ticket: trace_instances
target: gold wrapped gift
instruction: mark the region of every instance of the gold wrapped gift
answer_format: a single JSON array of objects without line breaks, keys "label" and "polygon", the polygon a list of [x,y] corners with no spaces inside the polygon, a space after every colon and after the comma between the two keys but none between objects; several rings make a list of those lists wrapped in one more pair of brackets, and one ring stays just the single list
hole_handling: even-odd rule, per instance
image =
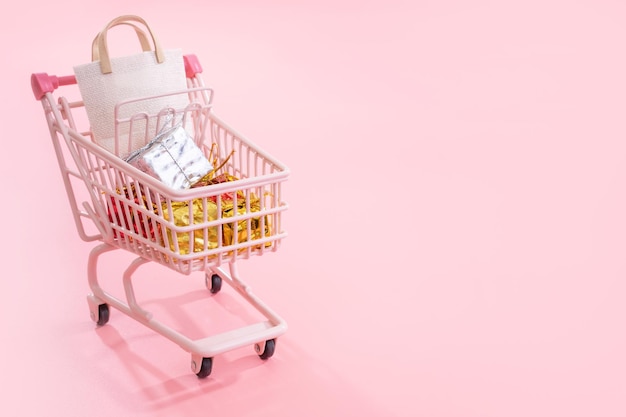
[{"label": "gold wrapped gift", "polygon": [[[206,210],[203,206],[202,199],[195,199],[191,201],[191,211],[188,201],[171,203],[172,219],[173,225],[181,227],[188,226],[192,224],[199,227],[191,232],[178,232],[174,238],[174,234],[170,228],[166,228],[166,231],[170,249],[175,252],[177,243],[181,254],[186,254],[190,253],[191,242],[193,239],[193,252],[199,252],[204,250],[204,242],[207,241],[207,249],[215,249],[218,245],[218,226],[207,227],[202,224],[206,222],[217,219],[217,205],[208,199],[206,202]],[[168,208],[163,206],[163,216],[166,220],[170,221],[170,214]],[[206,220],[204,215],[206,211]]]},{"label": "gold wrapped gift", "polygon": [[[220,234],[222,247],[231,245],[236,242],[242,243],[271,235],[271,230],[268,216],[259,216],[214,226],[207,226],[206,223],[211,221],[245,215],[247,214],[245,193],[239,191],[223,193],[220,197],[221,209],[221,216],[218,216],[217,196],[196,199],[189,201],[171,202],[171,219],[167,204],[163,208],[164,219],[170,221],[177,227],[196,226],[192,231],[175,233],[165,225],[170,248],[173,252],[178,244],[178,253],[183,254],[193,253],[218,248]],[[237,178],[226,173],[214,178],[201,180],[195,187],[237,180]],[[260,212],[261,208],[260,199],[250,192],[249,201],[249,207],[250,213]],[[266,246],[270,245],[269,241]]]}]

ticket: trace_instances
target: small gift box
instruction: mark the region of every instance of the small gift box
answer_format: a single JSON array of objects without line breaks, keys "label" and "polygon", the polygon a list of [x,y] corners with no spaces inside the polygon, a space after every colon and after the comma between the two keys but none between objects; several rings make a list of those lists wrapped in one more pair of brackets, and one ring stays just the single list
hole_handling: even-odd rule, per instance
[{"label": "small gift box", "polygon": [[125,160],[130,164],[151,176],[158,179],[173,189],[187,189],[197,182],[213,169],[213,166],[196,144],[190,134],[179,124],[160,133],[145,146],[131,153]]}]

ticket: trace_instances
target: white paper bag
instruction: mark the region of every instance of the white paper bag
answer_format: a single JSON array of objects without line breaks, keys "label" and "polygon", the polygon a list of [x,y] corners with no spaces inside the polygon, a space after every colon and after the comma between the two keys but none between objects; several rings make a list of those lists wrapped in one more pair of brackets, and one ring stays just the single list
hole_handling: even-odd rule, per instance
[{"label": "white paper bag", "polygon": [[[124,15],[110,21],[94,40],[92,47],[92,62],[75,66],[74,71],[95,142],[122,158],[144,145],[154,137],[154,132],[146,132],[146,125],[136,124],[129,134],[129,124],[118,124],[118,131],[116,136],[115,106],[122,101],[182,91],[188,88],[182,49],[163,50],[148,24],[140,17],[132,15]],[[144,51],[134,55],[110,58],[107,44],[107,33],[112,27],[137,22],[145,26],[150,36],[154,50],[145,51],[145,39],[142,40],[141,31],[135,26],[135,30]],[[155,114],[167,108],[182,109],[188,104],[188,96],[184,94],[175,94],[149,100],[142,100],[122,106],[117,116],[119,120],[140,113]]]}]

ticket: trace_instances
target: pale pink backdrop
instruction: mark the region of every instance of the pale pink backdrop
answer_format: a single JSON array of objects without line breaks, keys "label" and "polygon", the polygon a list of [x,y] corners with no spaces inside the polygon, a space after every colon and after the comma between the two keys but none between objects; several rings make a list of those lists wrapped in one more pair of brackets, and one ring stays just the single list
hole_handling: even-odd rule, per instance
[{"label": "pale pink backdrop", "polygon": [[[46,3],[14,2],[0,16],[3,85],[0,91],[3,271],[0,286],[1,415],[11,416],[426,416],[433,417],[626,416],[626,280],[626,199],[623,192],[626,181],[626,3],[617,0],[413,1],[105,1],[60,0]],[[86,258],[92,245],[80,241],[74,228],[41,109],[28,83],[32,72],[66,75],[90,58],[90,40],[109,19],[130,12],[149,20],[165,47],[179,47],[201,58],[205,81],[216,90],[215,109],[222,117],[293,170],[284,192],[291,206],[284,220],[289,235],[279,252],[240,264],[242,275],[260,297],[289,322],[289,331],[279,339],[275,357],[262,363],[249,348],[216,357],[212,376],[200,381],[191,372],[186,352],[113,309],[110,324],[97,330],[89,319],[86,301]],[[191,306],[205,302],[202,280],[163,276],[155,265],[140,281],[152,304],[163,298],[162,310],[194,330]],[[124,253],[110,255],[107,271],[113,273],[129,259]],[[219,302],[232,312],[246,314],[226,292]]]}]

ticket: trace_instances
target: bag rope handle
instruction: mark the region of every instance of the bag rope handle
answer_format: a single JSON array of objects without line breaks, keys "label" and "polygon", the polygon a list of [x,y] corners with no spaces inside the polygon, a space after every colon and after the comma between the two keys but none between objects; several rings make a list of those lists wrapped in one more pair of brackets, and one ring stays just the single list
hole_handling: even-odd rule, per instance
[{"label": "bag rope handle", "polygon": [[[144,31],[139,27],[132,23],[128,22],[119,22],[112,26],[125,25],[134,28],[142,49],[142,51],[147,52],[151,51],[152,49],[150,42],[147,37]],[[98,40],[101,35],[101,31],[94,39],[92,43],[92,62],[99,61],[100,57],[99,56],[98,44]]]},{"label": "bag rope handle", "polygon": [[100,61],[101,73],[107,74],[112,72],[110,56],[109,56],[106,36],[109,29],[123,22],[129,22],[127,21],[137,22],[145,26],[152,40],[157,63],[161,63],[165,61],[164,53],[157,39],[154,35],[151,29],[145,20],[138,16],[134,15],[124,15],[114,19],[106,25],[97,38],[98,50]]}]

